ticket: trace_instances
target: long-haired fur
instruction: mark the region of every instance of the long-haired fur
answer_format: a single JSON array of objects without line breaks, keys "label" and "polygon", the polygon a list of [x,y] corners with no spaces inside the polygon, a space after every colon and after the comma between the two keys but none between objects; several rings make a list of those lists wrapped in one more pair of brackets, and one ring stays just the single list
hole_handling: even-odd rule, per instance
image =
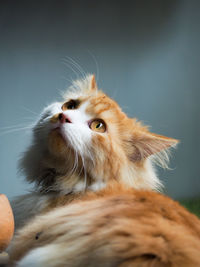
[{"label": "long-haired fur", "polygon": [[20,230],[14,240],[10,255],[11,259],[11,263],[19,267],[34,266],[62,267],[66,266],[75,267],[80,267],[85,266],[96,267],[105,266],[109,267],[113,266],[127,267],[132,266],[145,267],[150,266],[181,267],[188,266],[192,267],[200,266],[200,221],[196,216],[191,214],[184,208],[169,198],[158,193],[150,191],[128,189],[117,184],[95,193],[87,193],[78,200],[69,205],[54,209],[42,215],[37,216],[33,221]]}]

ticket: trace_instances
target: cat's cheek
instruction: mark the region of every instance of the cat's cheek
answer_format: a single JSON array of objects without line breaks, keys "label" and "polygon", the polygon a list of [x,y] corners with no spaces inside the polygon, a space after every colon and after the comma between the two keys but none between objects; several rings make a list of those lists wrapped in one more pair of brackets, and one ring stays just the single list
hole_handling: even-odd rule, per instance
[{"label": "cat's cheek", "polygon": [[93,132],[92,135],[91,142],[93,147],[97,152],[98,150],[98,154],[99,154],[101,150],[102,153],[105,153],[108,147],[109,147],[108,140],[105,135],[106,134],[101,134]]}]

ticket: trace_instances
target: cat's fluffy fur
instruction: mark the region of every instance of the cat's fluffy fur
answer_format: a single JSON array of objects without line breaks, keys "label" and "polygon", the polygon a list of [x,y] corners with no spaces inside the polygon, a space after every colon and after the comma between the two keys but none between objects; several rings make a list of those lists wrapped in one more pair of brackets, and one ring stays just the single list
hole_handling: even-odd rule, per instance
[{"label": "cat's fluffy fur", "polygon": [[[132,188],[141,189],[159,190],[161,187],[161,183],[157,177],[152,162],[155,156],[163,162],[167,157],[167,153],[159,157],[160,153],[165,151],[170,147],[176,145],[177,140],[150,133],[147,127],[143,125],[135,119],[128,118],[122,111],[115,101],[111,99],[98,89],[93,75],[89,75],[84,79],[74,82],[71,88],[63,97],[62,101],[54,103],[45,108],[40,117],[33,130],[33,138],[32,143],[25,153],[21,161],[20,166],[25,175],[27,180],[35,185],[33,193],[25,195],[13,202],[13,206],[15,217],[17,227],[21,225],[29,218],[35,214],[43,210],[60,195],[70,195],[70,200],[77,197],[80,193],[87,191],[97,191],[114,182],[118,182]],[[106,126],[106,131],[102,133],[94,131],[89,127],[89,122],[94,119],[100,119],[104,121]],[[72,100],[78,103],[75,109],[63,108],[63,104],[67,103]],[[61,123],[60,114],[69,117],[70,123]]]},{"label": "cat's fluffy fur", "polygon": [[167,197],[155,192],[140,190],[128,189],[116,184],[94,193],[87,193],[80,199],[69,205],[55,209],[43,215],[37,216],[35,220],[23,228],[19,232],[13,243],[13,248],[10,253],[11,263],[19,267],[25,267],[29,266],[34,267],[68,267],[80,267],[84,266],[91,267],[110,267],[114,266],[127,267],[133,266],[140,267],[145,267],[149,266],[154,267],[162,266],[169,267],[193,267],[200,266],[200,222],[196,216],[191,214],[177,203]]},{"label": "cat's fluffy fur", "polygon": [[[35,183],[35,192],[22,197],[15,202],[15,211],[17,222],[21,224],[28,218],[38,214],[35,218],[17,233],[10,249],[10,264],[20,267],[38,267],[42,266],[55,267],[69,266],[78,267],[86,266],[91,267],[107,267],[118,266],[122,267],[137,266],[168,266],[173,267],[200,266],[200,222],[197,217],[191,214],[174,201],[151,190],[158,190],[161,184],[156,175],[152,163],[152,157],[176,144],[177,140],[150,133],[147,128],[135,120],[128,118],[114,101],[98,90],[93,76],[89,76],[85,79],[74,83],[71,91],[66,94],[63,101],[55,103],[45,109],[34,129],[33,143],[28,149],[21,162],[21,166],[24,171],[28,181]],[[103,126],[103,131],[99,132],[89,125],[92,119],[100,119]],[[70,109],[72,100],[78,101],[74,109]]]}]

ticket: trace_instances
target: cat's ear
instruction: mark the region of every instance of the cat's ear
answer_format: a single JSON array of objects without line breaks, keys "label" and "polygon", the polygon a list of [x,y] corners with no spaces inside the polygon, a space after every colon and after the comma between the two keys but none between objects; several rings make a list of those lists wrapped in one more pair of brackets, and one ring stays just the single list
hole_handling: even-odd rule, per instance
[{"label": "cat's ear", "polygon": [[96,81],[94,73],[91,77],[90,88],[90,90],[94,91],[98,90],[97,84]]},{"label": "cat's ear", "polygon": [[129,154],[129,158],[133,161],[139,161],[148,157],[152,155],[163,151],[171,147],[175,147],[178,143],[179,141],[175,139],[163,136],[145,131],[141,131],[134,134],[131,141],[132,148],[132,152],[130,153]]}]

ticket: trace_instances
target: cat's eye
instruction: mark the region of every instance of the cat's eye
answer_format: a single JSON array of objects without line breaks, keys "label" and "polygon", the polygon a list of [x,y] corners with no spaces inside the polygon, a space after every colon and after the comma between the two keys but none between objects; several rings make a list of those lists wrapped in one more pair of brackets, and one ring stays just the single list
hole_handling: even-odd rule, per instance
[{"label": "cat's eye", "polygon": [[100,119],[95,119],[93,120],[89,123],[89,125],[90,129],[97,132],[102,133],[104,133],[106,130],[106,125],[104,121]]},{"label": "cat's eye", "polygon": [[80,103],[80,101],[78,100],[72,100],[74,99],[71,100],[67,102],[62,105],[62,110],[67,110],[68,109],[72,110],[73,109],[77,109]]}]

